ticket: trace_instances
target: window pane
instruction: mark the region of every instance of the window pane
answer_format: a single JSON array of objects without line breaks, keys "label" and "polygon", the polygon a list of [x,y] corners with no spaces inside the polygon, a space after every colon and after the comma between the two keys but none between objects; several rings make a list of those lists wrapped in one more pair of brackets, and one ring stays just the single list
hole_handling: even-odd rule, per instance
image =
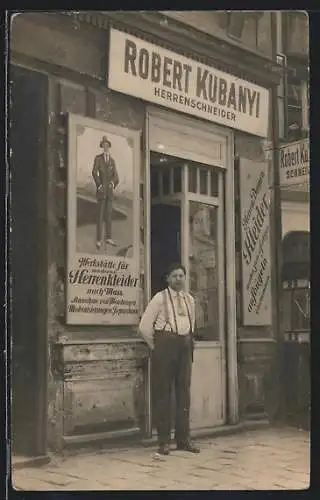
[{"label": "window pane", "polygon": [[295,130],[295,125],[297,130],[301,129],[302,127],[302,110],[301,108],[296,106],[288,105],[288,126],[290,131],[291,131]]},{"label": "window pane", "polygon": [[287,87],[288,94],[287,99],[288,125],[288,139],[291,140],[297,139],[300,137],[302,125],[302,105],[301,86],[300,82],[293,81],[289,81]]},{"label": "window pane", "polygon": [[310,290],[306,288],[307,289],[295,289],[293,292],[292,315],[292,324],[293,330],[310,330]]},{"label": "window pane", "polygon": [[163,188],[163,195],[167,195],[170,194],[170,169],[165,168],[165,169],[162,170]]},{"label": "window pane", "polygon": [[287,13],[288,19],[287,40],[285,40],[286,44],[286,52],[292,54],[296,55],[298,57],[302,55],[304,56],[308,56],[309,46],[308,40],[309,38],[308,19],[306,15],[302,12],[291,11]]},{"label": "window pane", "polygon": [[243,12],[229,12],[228,15],[228,34],[232,36],[237,38],[241,38],[243,31],[245,20],[245,13]]},{"label": "window pane", "polygon": [[176,166],[178,167],[174,167],[173,174],[173,187],[174,193],[181,193],[182,188],[181,173],[181,166]]},{"label": "window pane", "polygon": [[287,87],[288,97],[288,104],[291,105],[301,107],[302,103],[302,99],[301,90],[302,90],[300,82],[288,81]]},{"label": "window pane", "polygon": [[279,138],[284,140],[285,136],[285,102],[283,98],[279,97],[277,101],[278,103],[278,116]]},{"label": "window pane", "polygon": [[189,221],[190,235],[190,291],[194,295],[196,304],[196,332],[199,340],[219,340],[219,314],[218,291],[217,243],[217,208],[197,202],[190,202],[190,217]]},{"label": "window pane", "polygon": [[211,169],[210,190],[210,195],[214,197],[218,197],[219,193],[218,182],[218,172],[215,170]]},{"label": "window pane", "polygon": [[159,173],[157,169],[158,168],[151,168],[151,196],[154,197],[159,196]]},{"label": "window pane", "polygon": [[207,168],[200,168],[200,194],[207,195],[208,195],[208,189],[207,180],[208,172]]},{"label": "window pane", "polygon": [[189,167],[188,170],[188,174],[189,182],[188,180],[189,186],[189,192],[197,193],[197,171],[196,167]]},{"label": "window pane", "polygon": [[245,15],[245,20],[242,32],[241,38],[241,42],[246,46],[251,48],[256,49],[257,45],[257,32],[258,26],[257,17],[246,14]]}]

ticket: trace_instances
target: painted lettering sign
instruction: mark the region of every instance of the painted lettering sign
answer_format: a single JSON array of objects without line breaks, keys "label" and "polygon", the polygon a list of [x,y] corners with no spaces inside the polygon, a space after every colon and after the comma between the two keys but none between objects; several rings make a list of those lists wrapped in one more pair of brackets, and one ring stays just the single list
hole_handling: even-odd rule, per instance
[{"label": "painted lettering sign", "polygon": [[297,141],[281,146],[279,151],[280,181],[280,185],[283,186],[305,183],[309,182],[309,170],[310,166],[309,153],[309,142],[308,138],[303,140]]},{"label": "painted lettering sign", "polygon": [[243,315],[243,325],[271,325],[271,276],[270,253],[270,208],[268,174],[268,164],[255,162],[245,159],[240,159],[240,166],[241,236],[242,268],[242,293]]},{"label": "painted lettering sign", "polygon": [[111,29],[110,38],[108,82],[109,88],[127,94],[226,126],[263,137],[267,137],[268,119],[269,90],[215,69],[140,39],[117,30]]}]

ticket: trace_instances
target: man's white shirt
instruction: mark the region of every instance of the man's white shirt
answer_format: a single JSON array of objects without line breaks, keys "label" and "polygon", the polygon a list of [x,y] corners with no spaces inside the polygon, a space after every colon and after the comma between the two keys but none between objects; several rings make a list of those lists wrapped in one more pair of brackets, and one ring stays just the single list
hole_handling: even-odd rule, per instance
[{"label": "man's white shirt", "polygon": [[[168,322],[166,318],[166,312],[164,302],[163,291],[156,293],[147,306],[139,324],[139,330],[141,335],[148,343],[152,342],[154,331],[159,330],[171,331],[180,335],[187,335],[190,331],[190,326],[192,331],[194,331],[195,323],[195,303],[193,297],[188,293],[181,291],[181,292],[177,292],[170,288],[165,291],[167,304]],[[180,294],[182,300],[180,302],[184,310],[184,315],[179,315],[178,312],[179,307],[178,298],[178,293]],[[171,303],[169,294],[171,295],[172,301]]]}]

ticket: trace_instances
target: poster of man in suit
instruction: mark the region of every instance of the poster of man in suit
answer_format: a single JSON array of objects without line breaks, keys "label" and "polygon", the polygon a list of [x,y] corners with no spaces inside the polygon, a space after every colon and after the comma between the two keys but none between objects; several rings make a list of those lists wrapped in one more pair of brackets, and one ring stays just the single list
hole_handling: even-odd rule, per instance
[{"label": "poster of man in suit", "polygon": [[116,189],[119,183],[119,178],[115,161],[110,152],[111,143],[107,136],[103,136],[100,142],[100,147],[103,148],[103,153],[98,155],[95,157],[92,175],[96,185],[97,193],[98,210],[97,219],[97,234],[96,245],[98,250],[100,250],[103,233],[103,225],[105,230],[104,233],[105,243],[116,247],[116,243],[111,239],[112,223],[112,217],[114,190]]},{"label": "poster of man in suit", "polygon": [[100,254],[115,255],[126,248],[132,253],[133,235],[133,154],[132,150],[133,144],[126,138],[86,127],[77,127],[77,250]]},{"label": "poster of man in suit", "polygon": [[139,306],[140,222],[139,188],[140,184],[140,162],[139,158],[140,138],[139,132],[83,117],[69,114],[68,211],[68,266],[67,289],[67,316],[69,324],[135,324]]}]

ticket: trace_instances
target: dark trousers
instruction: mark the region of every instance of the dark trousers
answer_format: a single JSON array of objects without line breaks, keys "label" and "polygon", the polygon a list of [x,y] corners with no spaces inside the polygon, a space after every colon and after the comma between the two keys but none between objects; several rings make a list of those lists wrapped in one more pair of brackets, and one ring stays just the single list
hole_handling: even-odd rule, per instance
[{"label": "dark trousers", "polygon": [[97,231],[97,241],[102,241],[103,224],[105,224],[105,232],[104,236],[106,239],[111,238],[112,213],[112,208],[113,196],[111,195],[105,198],[98,200],[97,204],[98,206]]},{"label": "dark trousers", "polygon": [[152,358],[154,379],[153,384],[155,409],[155,417],[159,444],[166,444],[170,442],[172,413],[171,408],[171,395],[173,384],[175,388],[176,414],[175,417],[175,439],[177,443],[185,443],[189,438],[190,389],[192,362],[192,340],[191,335],[182,336],[164,331],[155,333],[155,347]]}]

